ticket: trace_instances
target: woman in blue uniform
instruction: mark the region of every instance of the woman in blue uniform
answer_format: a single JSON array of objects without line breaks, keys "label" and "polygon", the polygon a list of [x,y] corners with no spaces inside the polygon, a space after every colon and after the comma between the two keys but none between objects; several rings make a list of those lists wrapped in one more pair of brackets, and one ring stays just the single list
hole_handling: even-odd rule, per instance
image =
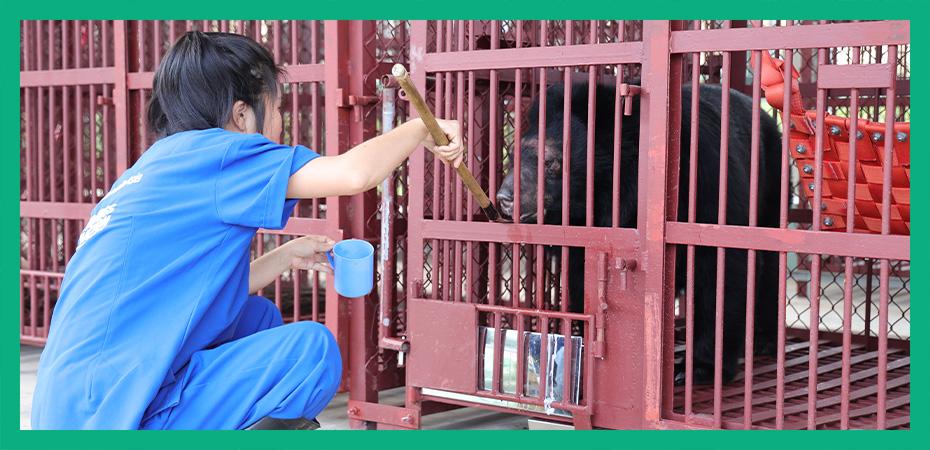
[{"label": "woman in blue uniform", "polygon": [[298,199],[357,194],[377,186],[421,144],[456,166],[463,156],[458,122],[439,121],[453,143],[438,148],[418,118],[337,156],[323,157],[304,147],[278,144],[282,128],[278,80],[281,70],[266,49],[246,37],[231,34],[190,32],[181,37],[165,56],[156,72],[147,120],[160,137],[119,179],[94,209],[66,271],[40,363],[32,411],[33,429],[197,429],[306,428],[333,397],[341,378],[341,358],[335,340],[324,326],[310,321],[282,325],[281,314],[270,300],[252,295],[288,269],[328,270],[323,253],[334,245],[327,238],[312,236],[294,240],[251,262],[249,245],[259,228],[283,229]]}]

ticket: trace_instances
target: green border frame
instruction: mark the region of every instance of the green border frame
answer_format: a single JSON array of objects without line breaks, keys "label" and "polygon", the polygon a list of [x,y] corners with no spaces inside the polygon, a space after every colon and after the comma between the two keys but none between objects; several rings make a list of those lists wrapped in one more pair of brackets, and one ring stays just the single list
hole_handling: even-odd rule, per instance
[{"label": "green border frame", "polygon": [[[467,431],[373,432],[335,431],[310,433],[274,432],[240,433],[235,432],[27,431],[19,430],[19,312],[17,283],[19,275],[19,223],[19,20],[33,19],[163,19],[167,17],[197,19],[257,17],[272,19],[446,19],[450,18],[485,19],[513,18],[532,19],[588,19],[609,17],[655,19],[740,18],[753,17],[807,19],[911,19],[911,54],[930,56],[930,3],[923,0],[899,0],[891,3],[875,0],[838,0],[815,2],[808,0],[784,0],[625,2],[621,0],[582,1],[478,0],[445,3],[413,0],[395,4],[383,1],[286,0],[264,5],[254,0],[198,1],[160,0],[156,3],[103,1],[85,2],[47,1],[40,3],[8,2],[0,25],[0,48],[7,59],[0,69],[0,141],[4,150],[0,152],[0,291],[6,299],[0,302],[0,449],[64,448],[87,449],[128,449],[211,448],[236,449],[289,448],[473,448],[481,446],[546,449],[563,448],[706,448],[710,449],[859,448],[930,448],[930,424],[928,420],[928,381],[911,385],[911,431],[781,431],[577,431],[573,432]],[[911,380],[927,380],[930,355],[928,332],[919,325],[912,328]],[[930,60],[912,57],[912,78],[924,82],[912,83],[912,105],[928,105]],[[930,234],[912,235],[912,270],[919,274],[926,262]],[[913,323],[930,323],[928,304],[912,303]],[[928,211],[923,207],[914,208],[911,229],[920,230],[928,224]],[[913,198],[928,198],[930,183],[917,176],[912,186]],[[914,172],[927,171],[928,152],[916,151],[912,154]],[[926,279],[912,277],[912,295],[921,298],[929,293]],[[915,133],[913,149],[926,149],[930,143],[928,133]],[[918,107],[912,117],[917,129],[929,122]]]}]

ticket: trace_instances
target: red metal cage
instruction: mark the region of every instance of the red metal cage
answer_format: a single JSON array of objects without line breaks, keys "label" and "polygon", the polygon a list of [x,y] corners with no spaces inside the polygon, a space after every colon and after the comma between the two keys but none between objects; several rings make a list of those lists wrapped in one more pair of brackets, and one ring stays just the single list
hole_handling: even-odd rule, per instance
[{"label": "red metal cage", "polygon": [[[326,276],[301,272],[285,274],[263,292],[281,308],[286,320],[318,320],[330,326],[345,353],[350,425],[357,428],[420,428],[423,415],[462,406],[511,412],[586,428],[909,428],[910,255],[909,250],[909,23],[905,21],[384,21],[22,21],[21,340],[41,346],[65,267],[92,206],[153,141],[142,114],[159,58],[178,35],[189,29],[241,32],[265,44],[289,71],[284,87],[285,140],[335,155],[407,119],[407,104],[386,75],[393,63],[405,63],[436,116],[461,120],[467,149],[466,163],[493,200],[508,174],[536,172],[537,185],[524,186],[514,177],[515,199],[524,191],[536,193],[536,217],[521,223],[488,223],[453,172],[426,152],[418,153],[380,188],[362,195],[301,203],[284,231],[261,231],[252,248],[257,256],[295,236],[314,234],[365,239],[378,247],[378,289],[363,300],[343,300],[327,288]],[[698,117],[682,125],[681,111],[697,107],[698,95],[684,102],[680,85],[719,84],[752,97],[752,115],[771,114],[782,130],[778,226],[696,220],[696,176],[679,172],[682,143],[695,149]],[[631,101],[639,105],[638,177],[622,185],[621,142],[613,142],[611,185],[594,186],[594,148],[589,144],[583,163],[585,212],[581,221],[545,222],[543,165],[522,160],[523,135],[571,107],[540,111],[539,123],[530,123],[528,109],[552,87],[585,82],[612,86],[616,95],[605,107],[587,107],[587,143],[603,133],[621,133]],[[715,359],[722,353],[724,264],[732,251],[747,255],[745,309],[756,308],[754,261],[776,256],[778,333],[774,356],[754,355],[753,320],[748,321],[736,378],[724,384],[718,370],[711,385],[694,384],[695,285],[711,282],[716,289],[713,329]],[[632,186],[636,191],[633,211],[613,200],[608,217],[595,218],[590,201],[603,191],[617,197]],[[568,289],[571,263],[583,267],[580,310],[571,308]],[[695,280],[696,253],[716,254],[716,278]],[[766,210],[758,199],[758,162],[748,169],[749,206],[751,212]],[[403,385],[406,395],[402,407],[379,403],[379,392]],[[576,175],[565,158],[561,169],[563,212],[570,208],[567,186]],[[728,167],[713,175],[723,187],[717,207],[725,211]],[[614,111],[612,129],[594,129],[597,115]],[[757,162],[759,129],[754,125],[750,155]],[[675,385],[675,364],[685,367],[684,385]],[[636,217],[631,226],[620,226],[621,217]],[[522,216],[518,200],[512,216]]]}]

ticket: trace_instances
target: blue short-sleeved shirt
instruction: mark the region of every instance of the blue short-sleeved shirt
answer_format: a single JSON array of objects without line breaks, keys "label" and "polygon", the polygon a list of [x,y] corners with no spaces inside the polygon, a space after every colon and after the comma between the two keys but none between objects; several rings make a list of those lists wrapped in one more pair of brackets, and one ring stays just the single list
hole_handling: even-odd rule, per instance
[{"label": "blue short-sleeved shirt", "polygon": [[172,382],[194,352],[218,343],[234,320],[248,294],[249,245],[258,228],[282,229],[297,201],[285,199],[289,176],[319,155],[302,146],[291,147],[273,143],[261,135],[236,133],[217,128],[178,133],[158,141],[116,181],[107,196],[97,205],[79,239],[78,249],[67,266],[58,303],[53,314],[47,344],[41,358],[33,405],[32,426],[37,429],[136,429],[145,417],[146,410],[160,388]]}]

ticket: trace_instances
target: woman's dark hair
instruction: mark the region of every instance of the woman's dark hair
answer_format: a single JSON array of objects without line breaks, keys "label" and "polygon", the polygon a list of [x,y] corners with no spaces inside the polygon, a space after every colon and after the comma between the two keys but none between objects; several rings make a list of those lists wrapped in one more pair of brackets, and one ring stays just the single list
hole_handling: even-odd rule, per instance
[{"label": "woman's dark hair", "polygon": [[148,104],[147,119],[152,130],[160,137],[171,135],[182,131],[224,127],[229,120],[233,104],[240,100],[254,109],[260,133],[264,122],[264,95],[276,99],[278,88],[278,76],[282,74],[282,69],[275,62],[268,50],[250,38],[236,34],[192,31],[185,34],[175,43],[162,60],[154,76],[152,96]]}]

